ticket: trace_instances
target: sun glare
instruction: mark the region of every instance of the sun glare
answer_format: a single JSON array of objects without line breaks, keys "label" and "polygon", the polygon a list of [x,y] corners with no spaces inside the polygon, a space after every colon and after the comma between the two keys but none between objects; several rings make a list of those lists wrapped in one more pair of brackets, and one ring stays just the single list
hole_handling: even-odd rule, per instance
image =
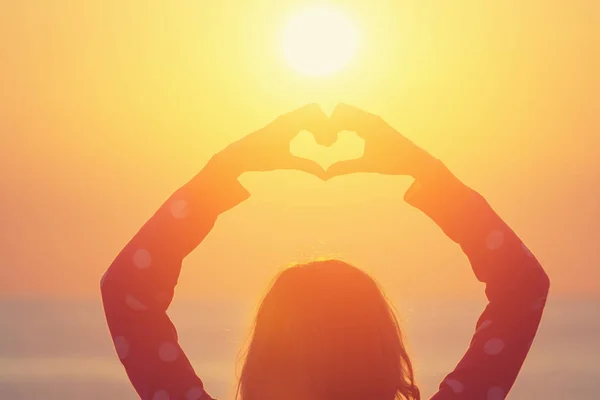
[{"label": "sun glare", "polygon": [[285,57],[292,68],[302,74],[312,76],[319,76],[328,75],[342,68],[349,63],[356,53],[358,46],[358,32],[351,20],[334,8],[323,6],[316,6],[302,11],[294,15],[286,25],[283,37],[283,49]]}]

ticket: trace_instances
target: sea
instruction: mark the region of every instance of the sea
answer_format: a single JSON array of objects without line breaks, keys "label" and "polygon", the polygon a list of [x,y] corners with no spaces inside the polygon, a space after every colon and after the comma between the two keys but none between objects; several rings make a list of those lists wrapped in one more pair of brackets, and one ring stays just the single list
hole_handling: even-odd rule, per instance
[{"label": "sea", "polygon": [[[0,305],[0,400],[133,400],[138,398],[130,385],[111,344],[100,301],[86,301],[35,299],[2,299]],[[518,400],[600,400],[600,301],[549,299],[537,337],[515,385],[507,398]],[[240,350],[247,339],[254,304],[208,301],[180,301],[176,299],[169,312],[177,327],[182,345],[211,395],[221,400],[232,400],[239,364]],[[477,318],[485,305],[483,301],[459,300],[415,300],[400,302],[399,314],[416,371],[416,377],[425,400],[434,394],[441,380],[454,367],[469,343]]]}]

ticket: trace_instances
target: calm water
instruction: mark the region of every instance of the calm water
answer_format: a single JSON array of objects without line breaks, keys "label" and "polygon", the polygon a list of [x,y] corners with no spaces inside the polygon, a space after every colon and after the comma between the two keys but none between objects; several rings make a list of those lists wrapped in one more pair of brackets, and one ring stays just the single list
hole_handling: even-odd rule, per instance
[{"label": "calm water", "polygon": [[[96,302],[18,301],[0,301],[0,399],[91,400],[132,400],[136,398],[111,347],[100,304]],[[520,376],[509,398],[555,400],[600,399],[600,302],[550,301],[540,331]],[[250,310],[242,305],[175,302],[171,314],[179,329],[182,343],[211,394],[225,400],[230,398],[231,388],[235,378],[235,363],[238,350],[245,337]],[[484,304],[480,302],[434,302],[405,303],[400,310],[417,370],[417,377],[426,398],[432,394],[445,373],[451,370],[468,344],[478,314]]]}]

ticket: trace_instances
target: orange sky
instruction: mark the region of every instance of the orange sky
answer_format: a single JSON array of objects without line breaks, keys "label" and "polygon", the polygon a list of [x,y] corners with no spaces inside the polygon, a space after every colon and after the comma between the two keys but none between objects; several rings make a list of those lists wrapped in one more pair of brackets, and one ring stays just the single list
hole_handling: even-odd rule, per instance
[{"label": "orange sky", "polygon": [[[339,74],[326,78],[302,78],[285,65],[278,43],[282,22],[301,1],[178,1],[174,2],[120,1],[0,1],[0,293],[6,295],[97,296],[100,276],[121,248],[169,194],[194,175],[214,152],[280,114],[308,102],[320,102],[328,111],[339,100],[376,112],[443,161],[464,181],[480,191],[534,251],[551,276],[555,296],[600,296],[599,215],[600,189],[600,3],[588,0],[558,1],[417,1],[359,0],[337,3],[358,25],[363,42],[355,61]],[[204,244],[187,260],[180,287],[182,295],[212,297],[258,295],[280,265],[320,255],[337,255],[374,273],[388,291],[409,296],[482,295],[461,252],[426,217],[401,201],[410,180],[402,177],[350,176],[326,183],[296,172],[247,174],[241,180],[253,194],[252,199],[222,217]]]}]

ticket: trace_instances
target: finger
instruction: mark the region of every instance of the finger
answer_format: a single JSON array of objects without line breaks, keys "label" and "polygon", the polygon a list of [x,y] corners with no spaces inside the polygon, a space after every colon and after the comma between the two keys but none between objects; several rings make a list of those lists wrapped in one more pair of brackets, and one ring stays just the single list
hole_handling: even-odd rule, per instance
[{"label": "finger", "polygon": [[337,105],[330,118],[330,125],[332,129],[338,132],[343,130],[354,131],[361,137],[365,138],[374,131],[389,127],[382,118],[378,116],[351,105],[342,103]]},{"label": "finger", "polygon": [[291,140],[297,133],[303,130],[310,131],[314,136],[318,144],[325,144],[329,145],[333,143],[337,137],[337,133],[334,134],[330,127],[329,118],[317,103],[311,103],[279,117],[275,122],[282,135]]},{"label": "finger", "polygon": [[326,179],[330,179],[334,177],[344,175],[361,172],[371,172],[371,170],[368,166],[364,159],[360,158],[361,159],[346,160],[338,162],[332,165],[327,169],[326,174]]},{"label": "finger", "polygon": [[290,156],[286,161],[281,167],[281,169],[288,169],[301,171],[309,173],[318,177],[325,180],[326,172],[323,167],[314,161],[290,155]]}]

